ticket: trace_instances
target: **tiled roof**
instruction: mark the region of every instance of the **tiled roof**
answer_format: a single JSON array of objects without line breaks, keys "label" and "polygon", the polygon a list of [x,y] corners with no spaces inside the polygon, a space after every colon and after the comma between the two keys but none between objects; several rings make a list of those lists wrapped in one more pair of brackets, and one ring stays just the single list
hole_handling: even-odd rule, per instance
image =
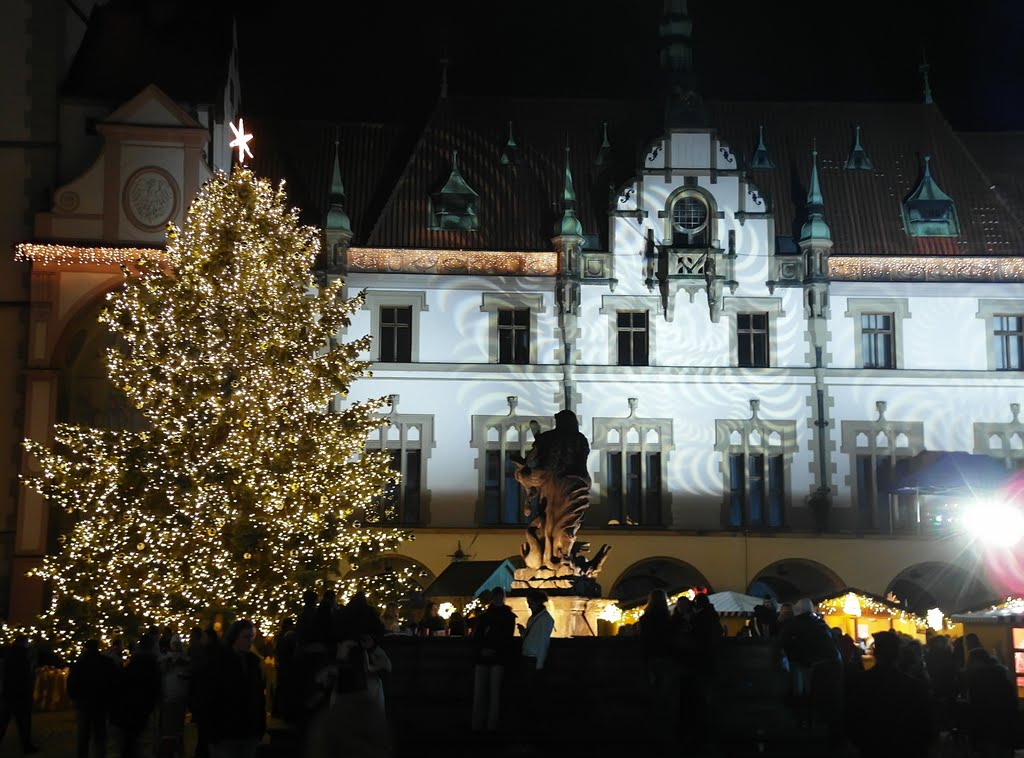
[{"label": "tiled roof", "polygon": [[[932,255],[1024,254],[1024,229],[1014,219],[972,157],[936,107],[918,104],[868,103],[743,103],[714,103],[709,106],[710,119],[726,142],[747,160],[757,143],[757,127],[763,123],[765,142],[777,168],[773,170],[750,170],[751,181],[767,196],[775,214],[777,235],[796,234],[802,221],[810,168],[811,142],[817,143],[819,177],[824,198],[824,216],[832,232],[833,254]],[[959,238],[912,238],[902,229],[901,202],[915,190],[922,176],[925,154],[931,155],[931,173],[939,187],[955,201],[962,231]],[[875,169],[868,171],[843,168],[852,148],[858,123],[862,127],[861,142]]]},{"label": "tiled roof", "polygon": [[[577,213],[585,233],[606,236],[609,183],[629,177],[639,153],[638,134],[644,134],[646,125],[631,103],[619,101],[586,101],[486,98],[448,98],[439,101],[368,241],[373,247],[526,251],[551,250],[556,222],[561,218],[566,144],[570,149],[570,161],[577,193]],[[477,209],[480,225],[478,231],[428,229],[429,197],[443,186],[451,171],[451,150],[457,150],[460,173],[480,197]],[[593,171],[593,161],[600,150],[605,120],[612,146],[611,163],[606,174]],[[509,120],[519,151],[518,165],[502,165],[500,158],[507,141]]]},{"label": "tiled roof", "polygon": [[[586,235],[597,235],[596,245],[607,250],[609,191],[636,175],[643,152],[662,131],[658,110],[647,103],[605,100],[582,101],[493,98],[450,98],[439,101],[418,138],[404,143],[397,129],[375,125],[343,125],[342,176],[346,190],[346,208],[352,218],[356,245],[392,248],[533,251],[551,250],[555,224],[560,219],[566,143],[570,148],[578,215]],[[835,255],[1024,255],[1024,228],[937,108],[922,104],[854,103],[711,102],[707,106],[709,121],[746,166],[753,152],[760,124],[775,169],[748,169],[751,181],[769,199],[779,236],[797,236],[803,222],[812,143],[816,143],[825,219],[831,229]],[[325,211],[334,127],[312,124],[281,127],[267,124],[262,138],[272,153],[283,149],[287,158],[263,157],[263,173],[289,177],[294,203],[309,206],[311,223],[318,223]],[[931,175],[956,204],[962,234],[956,238],[913,238],[904,231],[900,206],[920,182],[924,155],[931,155]],[[457,150],[460,173],[479,196],[477,231],[430,230],[429,199],[451,175],[451,150]],[[862,126],[861,142],[874,167],[870,171],[843,168],[854,144],[856,125]],[[601,146],[603,121],[607,121],[612,151],[608,169],[598,173],[593,162]],[[507,167],[499,161],[508,137],[509,120],[519,149],[519,164]]]},{"label": "tiled roof", "polygon": [[1024,226],[1024,132],[968,133],[960,132],[959,137],[977,161],[982,170],[995,186],[996,192],[1005,199],[1019,222]]},{"label": "tiled roof", "polygon": [[396,126],[360,123],[333,124],[320,121],[282,121],[247,119],[246,124],[255,136],[253,143],[254,156],[252,166],[257,175],[277,181],[284,179],[290,205],[300,207],[302,222],[322,227],[329,205],[328,197],[335,156],[335,138],[339,146],[341,178],[345,191],[344,209],[351,219],[355,245],[362,245],[400,175],[410,148],[408,131]]}]

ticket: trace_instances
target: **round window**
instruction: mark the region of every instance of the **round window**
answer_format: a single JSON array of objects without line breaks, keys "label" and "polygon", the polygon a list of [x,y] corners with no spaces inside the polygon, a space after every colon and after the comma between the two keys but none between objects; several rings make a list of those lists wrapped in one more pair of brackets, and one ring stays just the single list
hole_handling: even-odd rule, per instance
[{"label": "round window", "polygon": [[692,234],[703,229],[707,223],[708,217],[708,207],[703,200],[695,196],[684,196],[675,202],[672,209],[672,218],[674,227],[678,231]]}]

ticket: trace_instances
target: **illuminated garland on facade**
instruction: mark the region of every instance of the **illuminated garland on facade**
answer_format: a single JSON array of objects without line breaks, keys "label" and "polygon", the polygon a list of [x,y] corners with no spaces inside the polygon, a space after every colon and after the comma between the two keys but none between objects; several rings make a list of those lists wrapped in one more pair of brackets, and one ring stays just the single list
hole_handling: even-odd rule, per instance
[{"label": "illuminated garland on facade", "polygon": [[978,281],[993,282],[1015,282],[1024,281],[1024,258],[1020,257],[904,256],[844,256],[834,255],[829,258],[829,278],[834,281],[913,281],[946,282]]},{"label": "illuminated garland on facade", "polygon": [[166,260],[166,252],[161,249],[132,247],[88,247],[58,244],[21,243],[17,245],[15,251],[15,261],[29,261],[45,265],[67,266],[84,264],[118,266],[138,263],[143,260],[154,261]]}]

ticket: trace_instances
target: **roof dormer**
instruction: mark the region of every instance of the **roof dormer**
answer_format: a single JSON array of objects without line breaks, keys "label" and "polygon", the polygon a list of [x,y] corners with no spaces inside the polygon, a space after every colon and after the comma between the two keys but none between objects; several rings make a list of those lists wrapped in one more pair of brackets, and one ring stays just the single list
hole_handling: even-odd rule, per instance
[{"label": "roof dormer", "polygon": [[958,237],[960,233],[960,225],[954,201],[940,189],[932,177],[930,170],[930,156],[926,155],[923,178],[917,188],[903,203],[902,212],[905,228],[908,234],[913,237]]},{"label": "roof dormer", "polygon": [[457,163],[457,151],[452,151],[452,169],[449,177],[443,188],[438,192],[431,195],[430,229],[435,230],[455,230],[474,231],[479,228],[479,220],[477,214],[477,206],[479,196],[468,184],[459,171]]}]

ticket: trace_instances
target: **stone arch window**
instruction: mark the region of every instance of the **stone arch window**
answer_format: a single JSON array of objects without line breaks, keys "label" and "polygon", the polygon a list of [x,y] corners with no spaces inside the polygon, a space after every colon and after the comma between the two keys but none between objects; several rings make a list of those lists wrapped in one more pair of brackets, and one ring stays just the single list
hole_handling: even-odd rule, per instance
[{"label": "stone arch window", "polygon": [[605,520],[608,525],[648,527],[668,525],[671,520],[671,495],[666,481],[668,458],[673,447],[673,423],[671,418],[643,418],[636,416],[637,398],[629,398],[630,415],[624,418],[599,417],[593,418],[593,438],[592,449],[599,454],[596,483]]},{"label": "stone arch window", "polygon": [[708,248],[713,246],[716,235],[718,211],[713,197],[697,186],[685,186],[668,197],[664,214],[666,220],[665,239],[671,240],[672,248]]},{"label": "stone arch window", "polygon": [[894,498],[890,497],[889,490],[894,478],[896,464],[902,459],[912,457],[923,450],[923,422],[888,421],[885,417],[886,402],[880,401],[875,405],[878,409],[878,419],[874,421],[842,421],[842,452],[850,457],[850,472],[847,483],[850,487],[856,529],[861,532],[880,531],[894,531],[899,525],[903,514],[910,513],[913,495],[902,495]]},{"label": "stone arch window", "polygon": [[1010,406],[1012,418],[1009,422],[974,422],[974,452],[992,457],[1003,462],[1008,470],[1016,470],[1024,468],[1024,425],[1019,418],[1020,404],[1013,402]]},{"label": "stone arch window", "polygon": [[716,437],[715,450],[721,453],[720,462],[724,485],[722,513],[722,523],[728,528],[778,529],[786,526],[791,496],[790,468],[793,456],[797,451],[796,422],[788,420],[765,420],[758,417],[759,400],[751,400],[752,417],[748,419],[716,419]]},{"label": "stone arch window", "polygon": [[399,475],[390,484],[380,501],[380,521],[387,523],[414,525],[429,523],[430,492],[427,486],[427,462],[436,443],[434,437],[434,416],[429,414],[407,414],[397,412],[399,395],[391,395],[392,412],[386,416],[387,424],[372,431],[368,437],[366,446],[368,450],[388,450],[391,455],[391,468]]},{"label": "stone arch window", "polygon": [[512,460],[514,456],[524,457],[531,447],[535,436],[543,430],[554,428],[552,417],[516,415],[515,410],[519,400],[514,396],[508,396],[510,414],[503,416],[471,416],[472,431],[471,446],[477,450],[478,490],[477,523],[490,526],[518,526],[526,523],[524,494],[521,486],[514,478],[515,467]]}]

